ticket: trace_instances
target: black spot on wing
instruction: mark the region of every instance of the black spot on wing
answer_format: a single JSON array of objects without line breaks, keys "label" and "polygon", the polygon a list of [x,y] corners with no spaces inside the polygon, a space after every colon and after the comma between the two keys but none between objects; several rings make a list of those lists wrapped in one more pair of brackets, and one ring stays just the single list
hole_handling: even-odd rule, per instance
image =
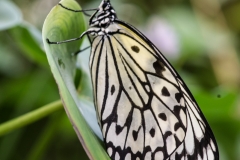
[{"label": "black spot on wing", "polygon": [[149,132],[152,138],[153,137],[155,136],[155,129],[153,127]]},{"label": "black spot on wing", "polygon": [[133,131],[132,134],[134,141],[136,141],[138,136],[138,131]]},{"label": "black spot on wing", "polygon": [[124,128],[118,125],[116,125],[116,134],[119,135],[120,131],[121,133],[123,129]]},{"label": "black spot on wing", "polygon": [[176,93],[175,95],[175,99],[176,99],[179,104],[182,97],[182,94],[180,93]]},{"label": "black spot on wing", "polygon": [[165,96],[169,97],[170,95],[170,94],[167,88],[165,87],[163,87],[162,90],[162,95]]},{"label": "black spot on wing", "polygon": [[138,46],[131,46],[131,48],[134,52],[139,53],[140,50]]},{"label": "black spot on wing", "polygon": [[178,122],[179,123],[175,123],[174,128],[175,131],[177,131],[181,126],[182,125]]},{"label": "black spot on wing", "polygon": [[157,61],[153,63],[153,67],[155,70],[156,74],[158,74],[158,75],[163,77],[163,76],[162,72],[165,71],[164,64],[159,60],[157,60]]},{"label": "black spot on wing", "polygon": [[161,113],[157,116],[160,118],[165,121],[167,120],[166,114],[165,113]]},{"label": "black spot on wing", "polygon": [[112,96],[115,91],[115,86],[113,84],[111,87],[111,94]]},{"label": "black spot on wing", "polygon": [[181,106],[176,105],[175,107],[174,105],[174,110],[173,110],[175,115],[179,115],[180,113],[180,109],[183,107]]},{"label": "black spot on wing", "polygon": [[136,141],[138,137],[139,129],[140,131],[141,125],[136,132],[135,130],[132,131],[132,135],[135,142]]}]

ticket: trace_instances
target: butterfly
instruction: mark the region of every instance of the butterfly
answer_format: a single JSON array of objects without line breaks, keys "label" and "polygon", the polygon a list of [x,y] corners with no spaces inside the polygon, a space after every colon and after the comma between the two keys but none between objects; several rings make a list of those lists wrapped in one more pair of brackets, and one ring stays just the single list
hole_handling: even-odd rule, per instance
[{"label": "butterfly", "polygon": [[[98,119],[102,132],[107,152],[110,158],[114,160],[219,160],[219,154],[217,144],[212,131],[204,116],[191,93],[182,79],[176,71],[168,61],[149,39],[133,26],[118,19],[116,13],[109,0],[103,0],[91,17],[89,21],[89,29],[77,38],[60,42],[48,42],[54,44],[58,44],[80,39],[85,35],[90,36],[91,50],[89,66],[91,74],[94,97],[94,101]],[[62,5],[63,8],[76,12]],[[85,12],[83,10],[78,12]]]}]

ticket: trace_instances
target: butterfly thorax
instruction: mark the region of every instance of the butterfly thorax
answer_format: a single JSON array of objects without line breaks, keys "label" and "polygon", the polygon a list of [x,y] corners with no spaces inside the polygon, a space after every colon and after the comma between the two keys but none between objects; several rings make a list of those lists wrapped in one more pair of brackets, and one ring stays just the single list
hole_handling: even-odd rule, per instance
[{"label": "butterfly thorax", "polygon": [[89,32],[93,34],[91,35],[103,35],[108,33],[108,31],[107,29],[111,23],[115,21],[116,17],[116,14],[114,9],[111,5],[109,1],[110,0],[103,0],[101,4],[99,5],[98,9],[91,17],[89,22],[90,28],[88,31],[91,31]]}]

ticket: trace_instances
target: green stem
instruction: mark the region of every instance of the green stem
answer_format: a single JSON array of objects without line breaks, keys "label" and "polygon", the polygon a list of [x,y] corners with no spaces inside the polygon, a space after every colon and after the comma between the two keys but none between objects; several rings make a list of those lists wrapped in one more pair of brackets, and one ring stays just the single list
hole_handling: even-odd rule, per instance
[{"label": "green stem", "polygon": [[47,116],[52,113],[62,108],[62,104],[60,100],[56,101],[41,107],[41,108],[35,110],[25,114],[21,116],[6,122],[0,124],[0,136],[4,135],[12,131],[27,125],[32,123],[46,116]]}]

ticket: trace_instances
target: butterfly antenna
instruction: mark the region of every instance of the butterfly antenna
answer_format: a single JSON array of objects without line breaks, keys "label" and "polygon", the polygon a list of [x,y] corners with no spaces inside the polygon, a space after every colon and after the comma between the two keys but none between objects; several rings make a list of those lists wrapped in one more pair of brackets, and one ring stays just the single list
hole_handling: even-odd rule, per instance
[{"label": "butterfly antenna", "polygon": [[60,3],[57,5],[59,5],[63,8],[70,11],[75,12],[80,12],[84,13],[84,15],[88,16],[92,16],[89,14],[85,12],[87,11],[95,11],[99,9],[88,9],[80,10],[76,10],[69,8],[65,6]]}]

